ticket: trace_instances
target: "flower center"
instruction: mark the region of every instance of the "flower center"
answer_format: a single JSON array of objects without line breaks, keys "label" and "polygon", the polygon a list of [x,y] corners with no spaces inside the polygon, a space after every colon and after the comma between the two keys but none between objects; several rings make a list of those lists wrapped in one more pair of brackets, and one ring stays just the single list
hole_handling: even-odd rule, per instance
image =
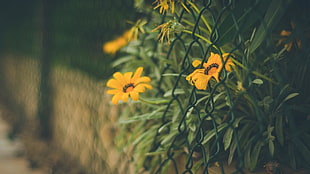
[{"label": "flower center", "polygon": [[133,91],[133,90],[135,87],[133,83],[128,83],[130,84],[126,84],[123,88],[123,92],[126,93]]},{"label": "flower center", "polygon": [[205,73],[204,71],[205,75],[214,74],[219,67],[220,66],[216,63],[212,63],[212,64],[205,68]]}]

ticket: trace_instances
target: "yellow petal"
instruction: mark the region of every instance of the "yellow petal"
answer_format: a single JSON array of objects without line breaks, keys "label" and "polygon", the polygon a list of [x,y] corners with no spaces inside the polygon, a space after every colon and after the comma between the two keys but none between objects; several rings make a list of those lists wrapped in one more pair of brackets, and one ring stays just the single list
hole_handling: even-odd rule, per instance
[{"label": "yellow petal", "polygon": [[132,82],[136,85],[140,83],[146,82],[150,82],[151,80],[149,77],[145,76],[139,78],[136,80]]},{"label": "yellow petal", "polygon": [[220,55],[219,54],[215,54],[211,52],[211,56],[208,58],[207,65],[208,66],[214,63],[218,64],[220,67],[222,65],[222,61]]},{"label": "yellow petal", "polygon": [[139,98],[139,93],[138,92],[132,91],[131,93],[130,91],[130,97],[133,99],[131,100],[137,101]]},{"label": "yellow petal", "polygon": [[126,84],[130,84],[131,82],[132,72],[128,72],[124,73],[124,78],[126,82]]},{"label": "yellow petal", "polygon": [[214,77],[217,82],[221,81],[219,79],[219,72],[216,72],[216,73],[211,76]]},{"label": "yellow petal", "polygon": [[145,90],[145,88],[152,89],[152,86],[148,84],[141,84],[137,85],[134,89],[135,92],[144,92]]},{"label": "yellow petal", "polygon": [[195,82],[194,84],[197,89],[201,90],[205,90],[207,87],[209,81],[211,77],[212,76],[206,75],[202,76],[200,76]]},{"label": "yellow petal", "polygon": [[122,89],[123,87],[123,85],[118,81],[114,79],[110,79],[110,81],[109,79],[106,85],[107,86],[111,88]]},{"label": "yellow petal", "polygon": [[128,101],[129,93],[123,93],[121,99],[123,102],[127,102]]},{"label": "yellow petal", "polygon": [[135,83],[136,84],[137,79],[141,76],[143,69],[143,67],[138,67],[135,72],[131,80],[131,83]]},{"label": "yellow petal", "polygon": [[118,102],[121,98],[122,97],[122,93],[117,93],[119,94],[115,94],[112,98],[112,103],[114,104],[118,104]]},{"label": "yellow petal", "polygon": [[192,63],[193,67],[199,67],[197,66],[201,65],[202,62],[199,60],[194,60]]},{"label": "yellow petal", "polygon": [[119,81],[122,86],[126,85],[127,84],[125,79],[122,73],[118,72],[117,72],[113,74],[113,77],[118,81]]},{"label": "yellow petal", "polygon": [[109,94],[113,94],[122,93],[122,90],[116,89],[110,89],[112,90],[107,90],[106,93]]}]

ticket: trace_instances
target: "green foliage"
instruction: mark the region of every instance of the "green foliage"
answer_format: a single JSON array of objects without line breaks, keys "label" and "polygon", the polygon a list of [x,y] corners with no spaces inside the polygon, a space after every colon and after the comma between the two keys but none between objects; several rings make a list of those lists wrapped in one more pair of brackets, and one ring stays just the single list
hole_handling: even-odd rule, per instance
[{"label": "green foliage", "polygon": [[[292,2],[276,0],[272,1],[260,0],[262,1],[234,1],[226,4],[212,1],[208,4],[198,1],[175,1],[175,13],[167,12],[160,14],[149,8],[143,8],[143,1],[137,1],[136,7],[140,7],[139,12],[147,14],[147,23],[144,27],[146,32],[140,35],[138,40],[131,42],[120,51],[125,54],[112,64],[123,72],[133,71],[137,66],[144,66],[146,75],[152,78],[153,91],[143,94],[143,99],[135,103],[132,112],[125,113],[120,119],[120,124],[135,133],[126,136],[129,145],[135,148],[133,154],[137,168],[143,167],[153,173],[162,173],[166,168],[170,168],[177,173],[181,169],[195,173],[202,170],[206,171],[215,162],[226,161],[230,164],[235,164],[253,171],[263,167],[265,163],[276,160],[283,164],[288,164],[293,168],[306,167],[310,165],[309,155],[310,148],[309,135],[309,93],[295,83],[292,73],[305,63],[309,66],[309,51],[296,47],[290,52],[282,45],[277,44],[280,38],[279,33],[290,21],[286,19],[285,14],[290,13]],[[222,54],[227,53],[232,53],[234,66],[232,72],[223,69],[220,75],[220,81],[210,80],[206,90],[198,90],[184,79],[196,69],[191,65],[192,61],[197,59],[206,62],[211,52]],[[177,166],[179,158],[185,161],[186,166]],[[301,60],[299,56],[293,56],[305,51],[305,58]],[[307,81],[306,76],[300,76],[299,81]],[[299,74],[304,74],[309,71],[303,69]],[[171,26],[179,26],[177,31]]]}]

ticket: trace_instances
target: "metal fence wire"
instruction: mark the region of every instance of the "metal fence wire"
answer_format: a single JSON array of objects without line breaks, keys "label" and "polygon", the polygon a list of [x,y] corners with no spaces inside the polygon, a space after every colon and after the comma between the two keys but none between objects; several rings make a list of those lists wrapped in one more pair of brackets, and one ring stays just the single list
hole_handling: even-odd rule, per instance
[{"label": "metal fence wire", "polygon": [[[227,72],[225,72],[222,80],[212,87],[207,88],[209,94],[204,104],[204,113],[201,113],[200,109],[197,107],[198,101],[201,97],[196,88],[193,88],[189,96],[186,107],[184,108],[183,102],[176,93],[182,77],[190,72],[191,64],[191,60],[189,56],[191,52],[198,52],[203,59],[202,62],[206,62],[207,58],[211,51],[214,51],[219,54],[223,54],[219,46],[221,41],[220,37],[224,34],[219,27],[219,22],[222,21],[224,16],[229,18],[230,27],[232,31],[229,36],[234,42],[234,47],[228,52],[232,55],[236,49],[241,49],[243,41],[241,34],[243,27],[241,22],[236,20],[241,17],[236,15],[233,10],[235,3],[232,1],[223,2],[223,7],[220,11],[218,16],[214,16],[214,8],[211,8],[212,1],[203,1],[199,14],[195,13],[194,9],[189,4],[184,1],[191,16],[195,23],[192,32],[192,41],[187,44],[182,38],[183,33],[176,33],[167,53],[166,59],[170,59],[174,46],[179,42],[183,45],[185,54],[180,65],[182,70],[179,74],[173,87],[171,95],[172,97],[167,106],[162,117],[162,124],[158,129],[158,135],[160,129],[170,122],[169,118],[166,118],[166,114],[172,109],[172,103],[176,102],[179,107],[181,117],[178,124],[178,132],[172,140],[167,150],[166,157],[160,161],[160,165],[155,173],[161,173],[161,171],[170,161],[173,165],[174,173],[178,173],[189,174],[193,173],[194,162],[195,163],[200,160],[203,173],[209,173],[208,167],[216,162],[219,165],[221,173],[225,173],[220,156],[223,149],[223,145],[221,139],[220,130],[231,129],[235,139],[238,141],[239,137],[233,125],[236,119],[233,109],[233,102],[230,94],[227,89],[226,92],[227,100],[229,108],[227,111],[227,117],[226,124],[221,124],[220,126],[216,123],[216,119],[214,115],[215,107],[214,100],[215,94],[218,88],[229,89],[225,83],[225,79],[227,79]],[[214,26],[211,31],[210,38],[211,43],[207,45],[200,40],[201,31],[200,27],[204,15],[209,16],[213,20]],[[182,172],[177,166],[178,161],[175,157],[175,149],[179,148],[178,141],[183,139],[187,154],[187,159],[185,164],[185,168]],[[194,137],[194,141],[190,142],[188,135],[189,124],[186,118],[189,113],[195,113],[196,119],[196,129]],[[234,173],[242,173],[243,163],[242,155],[238,142],[236,145],[237,152],[239,157],[236,165],[237,169]],[[207,149],[203,143],[207,136],[209,136],[214,133],[215,142]],[[256,7],[259,3],[258,1],[248,8],[251,13],[255,13]],[[176,20],[181,23],[182,19],[185,18],[183,14],[188,12],[184,9],[180,14]],[[168,70],[170,66],[169,63],[161,74],[165,74]],[[206,119],[211,123],[210,127],[206,128]],[[154,150],[161,145],[155,143],[152,150]],[[162,84],[161,79],[158,88],[160,89]],[[208,128],[210,133],[206,133]]]},{"label": "metal fence wire", "polygon": [[[174,1],[183,7],[179,12],[169,16],[165,13],[162,14],[161,25],[169,23],[170,27],[167,33],[161,32],[159,39],[169,42],[168,47],[163,49],[165,53],[165,62],[178,62],[176,63],[165,63],[156,87],[158,91],[157,96],[165,95],[170,97],[161,114],[161,120],[157,127],[154,139],[148,153],[154,155],[149,155],[144,162],[144,168],[156,166],[152,173],[174,173],[179,174],[206,173],[244,173],[245,166],[253,170],[258,165],[262,167],[264,163],[274,160],[274,146],[278,147],[274,139],[272,129],[283,129],[284,123],[277,120],[285,118],[269,117],[267,113],[272,111],[270,104],[263,103],[268,95],[260,96],[255,88],[263,84],[278,84],[278,88],[284,90],[284,82],[279,81],[272,75],[268,75],[268,68],[276,70],[274,65],[279,63],[278,59],[285,50],[276,48],[274,33],[279,34],[280,30],[275,29],[276,25],[282,20],[290,1],[282,0],[269,1],[265,0],[232,0],[216,1],[212,0],[192,1]],[[188,90],[184,90],[184,78],[196,69],[191,65],[194,58],[201,58],[201,62],[207,62],[211,53],[219,54],[224,68],[227,61],[223,55],[227,52],[237,68],[232,72],[228,72],[225,68],[221,70],[219,82],[209,82],[206,90],[199,90],[193,86]],[[165,79],[170,75],[174,77],[170,92],[165,91],[166,85]],[[225,168],[228,163],[233,166],[233,170]],[[231,81],[238,82],[238,86],[232,87]],[[216,172],[209,171],[212,167],[216,168]],[[266,69],[257,69],[258,64]],[[268,148],[271,155],[260,155],[264,153],[268,153]],[[183,27],[183,23],[191,27]],[[202,64],[195,68],[203,68]],[[277,49],[279,54],[273,54]],[[155,52],[153,59],[158,56]],[[211,33],[205,34],[207,29]],[[156,153],[162,154],[154,157]],[[159,49],[157,44],[155,50]],[[279,128],[279,123],[283,124]],[[281,134],[278,130],[277,135]]]}]

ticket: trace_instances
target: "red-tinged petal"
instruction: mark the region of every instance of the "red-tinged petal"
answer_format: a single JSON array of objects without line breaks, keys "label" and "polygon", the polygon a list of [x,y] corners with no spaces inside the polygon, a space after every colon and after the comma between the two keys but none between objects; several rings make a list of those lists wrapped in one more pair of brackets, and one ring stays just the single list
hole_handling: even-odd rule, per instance
[{"label": "red-tinged petal", "polygon": [[123,87],[123,85],[118,81],[114,79],[110,79],[110,81],[109,79],[106,85],[111,88],[122,89]]}]

